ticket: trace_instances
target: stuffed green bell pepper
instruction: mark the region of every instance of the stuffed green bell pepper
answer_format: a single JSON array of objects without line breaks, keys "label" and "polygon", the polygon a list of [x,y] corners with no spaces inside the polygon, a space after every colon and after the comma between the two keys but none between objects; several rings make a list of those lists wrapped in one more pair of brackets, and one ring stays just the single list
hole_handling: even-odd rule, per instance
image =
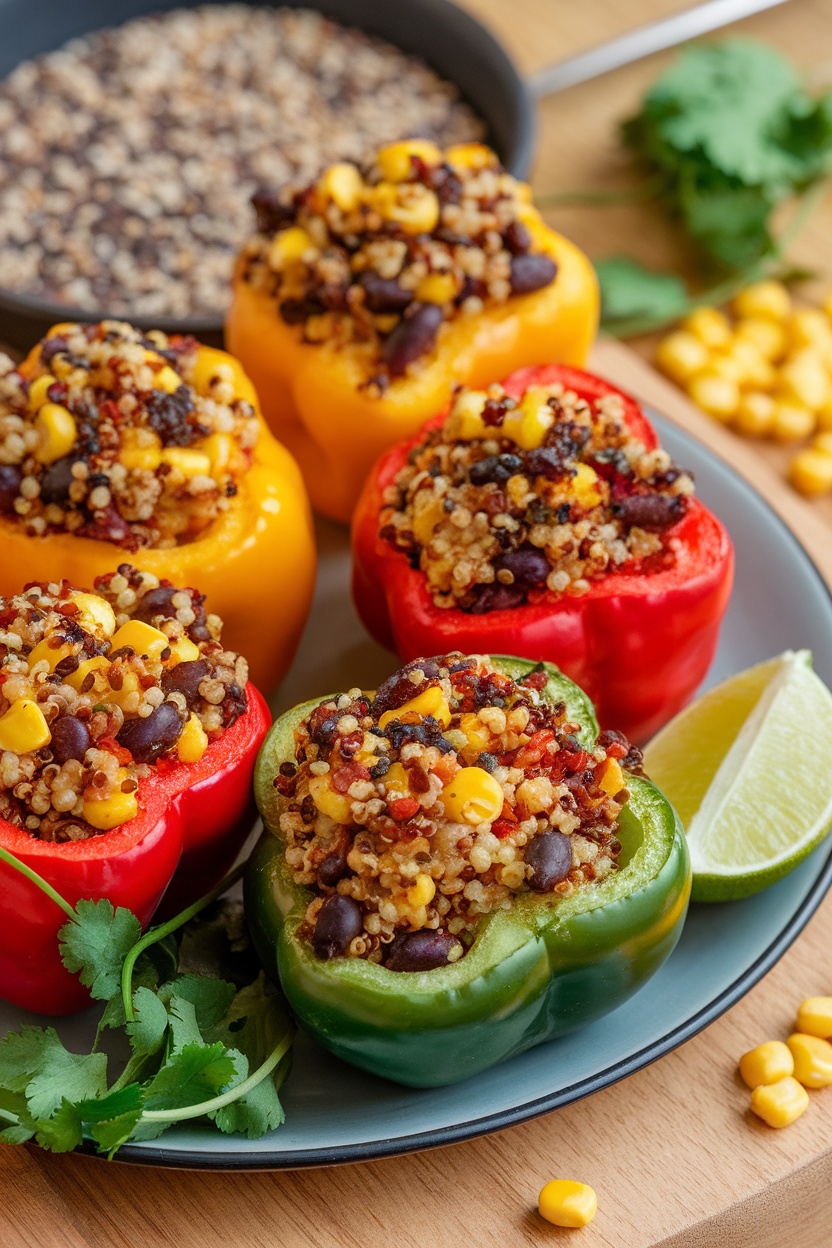
[{"label": "stuffed green bell pepper", "polygon": [[371,695],[356,689],[297,707],[276,721],[260,751],[254,781],[266,829],[251,858],[246,876],[246,909],[255,945],[268,971],[279,980],[301,1024],[329,1050],[357,1066],[411,1087],[452,1084],[612,1010],[645,982],[671,953],[681,933],[690,893],[690,864],[681,824],[667,800],[640,772],[641,754],[616,730],[599,734],[593,707],[583,692],[552,666],[514,658],[453,654],[408,664]]}]

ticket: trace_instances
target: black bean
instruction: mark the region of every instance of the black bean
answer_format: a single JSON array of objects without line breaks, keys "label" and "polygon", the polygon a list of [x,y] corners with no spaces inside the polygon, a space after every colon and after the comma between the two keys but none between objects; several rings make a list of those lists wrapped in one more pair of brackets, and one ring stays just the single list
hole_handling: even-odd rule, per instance
[{"label": "black bean", "polygon": [[62,764],[72,759],[82,762],[87,750],[92,744],[92,736],[86,724],[72,716],[62,716],[51,723],[51,739],[50,748],[55,762]]},{"label": "black bean", "polygon": [[[421,690],[427,686],[427,682],[438,679],[440,672],[438,664],[434,660],[419,659],[409,663],[382,683],[376,691],[372,706],[374,715],[378,717],[386,711],[398,708],[411,699]],[[426,680],[416,686],[409,678],[409,673],[416,670],[423,672]]]},{"label": "black bean", "polygon": [[525,862],[533,868],[532,874],[527,882],[530,889],[537,892],[549,892],[568,875],[572,861],[570,837],[557,830],[552,829],[530,839],[526,846],[524,856]]},{"label": "black bean", "polygon": [[458,938],[443,930],[422,929],[405,935],[403,939],[393,942],[385,962],[386,968],[397,972],[430,970],[443,966],[454,960],[458,960],[463,948]]},{"label": "black bean", "polygon": [[210,667],[207,661],[203,659],[182,662],[163,673],[161,684],[166,695],[176,691],[184,696],[189,709],[195,705],[199,698],[198,686],[210,673]]},{"label": "black bean", "polygon": [[349,850],[349,843],[345,838],[344,843],[340,843],[322,859],[318,866],[318,877],[323,886],[334,887],[338,881],[350,873],[350,868],[347,862],[347,854]]},{"label": "black bean", "polygon": [[503,232],[503,240],[507,249],[515,256],[528,252],[532,242],[531,235],[527,227],[521,221],[512,221]]},{"label": "black bean", "polygon": [[133,612],[133,617],[147,623],[151,623],[154,618],[174,618],[176,614],[176,609],[172,604],[172,598],[179,591],[173,587],[158,586],[148,592],[139,599]]},{"label": "black bean", "polygon": [[518,585],[506,585],[496,582],[491,584],[474,587],[475,601],[469,609],[471,614],[484,614],[491,611],[516,608],[525,600],[525,591]]},{"label": "black bean", "polygon": [[400,286],[396,280],[384,279],[374,272],[369,271],[362,274],[358,281],[365,293],[365,304],[374,313],[394,313],[403,312],[413,301],[414,293]]},{"label": "black bean", "polygon": [[404,374],[408,365],[428,352],[433,346],[444,315],[437,304],[423,303],[412,303],[403,318],[385,341],[383,349],[383,357],[392,376],[399,376]]},{"label": "black bean", "polygon": [[147,717],[126,720],[117,735],[118,742],[131,753],[136,762],[147,763],[153,762],[163,753],[175,745],[182,731],[183,720],[176,706],[169,702],[164,702]]},{"label": "black bean", "polygon": [[327,897],[318,913],[311,940],[316,956],[322,960],[329,960],[334,957],[345,955],[352,940],[361,933],[363,926],[360,906],[351,898],[337,893]]},{"label": "black bean", "polygon": [[469,480],[474,485],[481,485],[489,483],[503,484],[512,476],[520,473],[523,469],[523,460],[517,455],[507,453],[496,456],[488,456],[472,465],[469,471]]},{"label": "black bean", "polygon": [[529,451],[524,455],[523,466],[524,472],[530,477],[542,476],[549,480],[554,480],[564,475],[566,469],[565,458],[560,447],[540,447]]},{"label": "black bean", "polygon": [[196,419],[193,393],[187,385],[181,384],[172,394],[158,389],[153,391],[144,399],[147,412],[147,424],[157,433],[164,447],[187,447],[211,431]]},{"label": "black bean", "polygon": [[553,568],[544,551],[527,543],[516,549],[502,554],[494,560],[495,571],[506,570],[514,576],[514,584],[528,588],[543,584]]},{"label": "black bean", "polygon": [[258,232],[269,235],[274,233],[283,226],[287,225],[295,219],[296,211],[293,205],[287,205],[282,202],[278,191],[268,188],[260,188],[251,196],[251,202],[255,210]]},{"label": "black bean", "polygon": [[661,531],[677,523],[683,516],[686,504],[683,496],[659,494],[634,494],[625,498],[613,508],[614,513],[624,526],[628,528],[635,526],[650,531]]},{"label": "black bean", "polygon": [[496,769],[499,761],[496,755],[488,752],[482,752],[477,758],[474,765],[484,770],[489,773],[493,773]]},{"label": "black bean", "polygon": [[7,512],[12,512],[14,508],[14,502],[19,496],[21,483],[23,474],[20,469],[12,465],[0,465],[0,511]]},{"label": "black bean", "polygon": [[63,335],[55,335],[44,340],[41,347],[41,361],[44,365],[48,365],[56,354],[67,351],[68,345],[68,340]]},{"label": "black bean", "polygon": [[517,255],[512,258],[510,269],[510,278],[511,290],[513,294],[529,293],[548,286],[554,280],[557,273],[557,264],[547,256],[534,253]]},{"label": "black bean", "polygon": [[41,480],[40,497],[45,504],[52,503],[62,505],[68,501],[69,495],[69,489],[74,479],[72,473],[73,464],[77,461],[77,456],[69,455],[54,461],[46,470]]}]

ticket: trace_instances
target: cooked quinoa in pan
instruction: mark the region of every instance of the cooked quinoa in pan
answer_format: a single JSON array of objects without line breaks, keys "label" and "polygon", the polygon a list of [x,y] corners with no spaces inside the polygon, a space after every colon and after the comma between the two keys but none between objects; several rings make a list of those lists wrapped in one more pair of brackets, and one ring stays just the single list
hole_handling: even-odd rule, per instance
[{"label": "cooked quinoa in pan", "polygon": [[46,841],[69,841],[93,837],[134,817],[140,808],[140,783],[156,767],[194,761],[246,710],[247,663],[241,656],[223,649],[220,618],[205,613],[202,596],[122,563],[116,571],[98,578],[92,591],[72,588],[68,582],[31,584],[13,598],[0,598],[0,817]]},{"label": "cooked quinoa in pan", "polygon": [[301,931],[322,959],[344,955],[382,962],[392,970],[426,969],[458,960],[470,945],[482,916],[510,905],[519,893],[566,896],[617,869],[617,818],[628,797],[623,767],[639,770],[641,755],[620,733],[607,730],[590,751],[580,743],[562,702],[554,705],[540,695],[548,677],[542,665],[517,682],[497,669],[488,657],[453,655],[410,663],[370,695],[355,689],[319,704],[295,730],[295,761],[283,763],[273,783],[283,799],[280,828],[286,842],[285,859],[295,881],[314,890]]},{"label": "cooked quinoa in pan", "polygon": [[691,475],[675,466],[664,449],[647,450],[625,427],[622,396],[610,393],[590,402],[559,384],[531,386],[518,401],[497,384],[486,391],[458,390],[445,422],[429,431],[385,494],[379,533],[423,572],[434,604],[476,613],[544,602],[553,595],[587,594],[593,581],[615,571],[649,572],[672,564],[674,557],[673,527],[683,516],[694,487]]},{"label": "cooked quinoa in pan", "polygon": [[205,363],[195,339],[150,331],[147,335],[122,322],[107,321],[96,324],[61,326],[42,342],[37,365],[25,374],[0,353],[0,514],[13,518],[32,536],[61,531],[112,542],[131,552],[143,547],[170,547],[194,539],[228,507],[250,465],[259,427],[254,406],[236,393],[232,368],[226,363]]},{"label": "cooked quinoa in pan", "polygon": [[470,143],[442,151],[432,142],[411,140],[380,149],[369,165],[341,161],[304,188],[255,195],[258,232],[243,249],[240,266],[242,279],[273,298],[282,320],[303,326],[303,340],[309,343],[353,344],[364,359],[370,392],[382,393],[392,379],[404,375],[435,347],[446,323],[543,288],[556,281],[557,265],[534,241],[540,218],[529,203],[528,188],[508,174],[488,147]]}]

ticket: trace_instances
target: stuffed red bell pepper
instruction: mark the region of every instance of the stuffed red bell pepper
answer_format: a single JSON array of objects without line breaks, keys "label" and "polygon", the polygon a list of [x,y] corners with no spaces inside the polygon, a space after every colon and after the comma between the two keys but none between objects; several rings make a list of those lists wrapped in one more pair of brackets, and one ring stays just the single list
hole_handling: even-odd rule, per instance
[{"label": "stuffed red bell pepper", "polygon": [[520,370],[487,391],[458,390],[447,413],[381,457],[366,484],[353,521],[353,589],[357,610],[370,633],[406,660],[455,648],[467,652],[502,652],[553,662],[584,688],[595,703],[602,727],[620,727],[632,740],[645,741],[690,699],[712,660],[733,579],[733,548],[723,524],[693,495],[693,481],[659,445],[655,430],[636,402],[607,383],[577,369],[554,365]]},{"label": "stuffed red bell pepper", "polygon": [[[68,582],[31,584],[16,596],[0,599],[0,849],[33,869],[69,902],[106,897],[147,923],[161,899],[178,909],[207,892],[230,865],[250,826],[251,780],[256,754],[271,719],[264,700],[249,682],[246,659],[222,646],[220,619],[205,613],[202,596],[124,564],[96,580],[93,591],[74,589]],[[9,864],[0,859],[0,997],[38,1013],[67,1014],[88,1004],[88,993],[62,965],[56,936],[66,917],[59,907]]]}]

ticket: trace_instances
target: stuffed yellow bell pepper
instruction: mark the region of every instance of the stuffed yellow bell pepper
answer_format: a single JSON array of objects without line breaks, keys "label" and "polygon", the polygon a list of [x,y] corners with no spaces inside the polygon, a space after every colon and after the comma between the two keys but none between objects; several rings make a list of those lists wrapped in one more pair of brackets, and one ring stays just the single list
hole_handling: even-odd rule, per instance
[{"label": "stuffed yellow bell pepper", "polygon": [[259,233],[244,247],[237,267],[225,338],[258,389],[267,422],[299,460],[315,509],[337,520],[348,521],[369,468],[383,450],[416,432],[425,420],[446,405],[455,382],[481,388],[522,366],[559,362],[583,365],[597,327],[598,297],[594,273],[584,254],[545,225],[530,201],[529,188],[506,173],[490,149],[473,143],[441,151],[428,141],[410,139],[379,150],[369,168],[343,162],[330,167],[313,185],[298,193],[258,193],[254,198]]},{"label": "stuffed yellow bell pepper", "polygon": [[160,601],[169,585],[199,586],[208,612],[223,616],[225,644],[248,657],[253,679],[266,690],[280,681],[291,661],[310,605],[315,569],[314,542],[308,500],[297,464],[263,424],[254,388],[236,359],[185,337],[143,332],[110,320],[96,325],[56,325],[19,368],[0,354],[0,594],[16,593],[22,583],[37,580],[88,584],[126,561],[160,578]]}]

